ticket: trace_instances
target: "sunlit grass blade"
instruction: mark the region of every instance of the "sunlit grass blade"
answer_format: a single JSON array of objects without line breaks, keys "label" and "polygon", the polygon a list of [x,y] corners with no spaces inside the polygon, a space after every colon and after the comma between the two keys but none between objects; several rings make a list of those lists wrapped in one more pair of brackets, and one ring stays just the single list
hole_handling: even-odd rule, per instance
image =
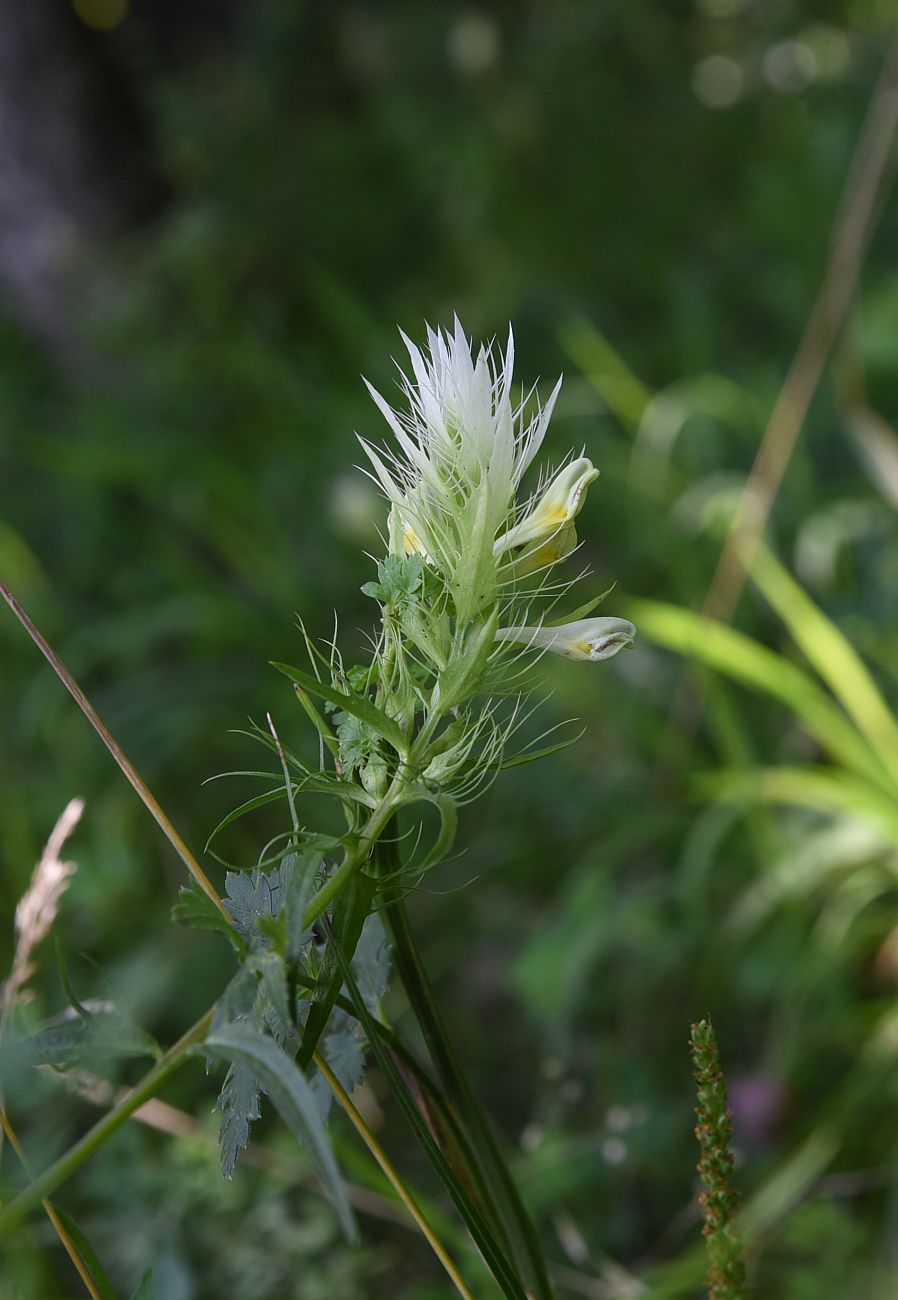
[{"label": "sunlit grass blade", "polygon": [[797,644],[878,754],[898,787],[898,723],[883,698],[868,669],[841,630],[824,614],[803,589],[765,546],[759,545],[749,575],[783,621]]},{"label": "sunlit grass blade", "polygon": [[727,800],[733,802],[763,801],[805,808],[827,813],[870,817],[898,843],[898,805],[877,787],[838,770],[810,767],[785,767],[769,768],[753,767],[749,768],[723,769],[698,774],[691,779],[690,787],[701,798]]},{"label": "sunlit grass blade", "polygon": [[794,712],[810,735],[847,767],[891,791],[894,784],[878,756],[844,713],[808,675],[781,656],[745,635],[713,619],[676,606],[660,602],[637,600],[629,602],[628,610],[646,639],[697,661],[778,700]]}]

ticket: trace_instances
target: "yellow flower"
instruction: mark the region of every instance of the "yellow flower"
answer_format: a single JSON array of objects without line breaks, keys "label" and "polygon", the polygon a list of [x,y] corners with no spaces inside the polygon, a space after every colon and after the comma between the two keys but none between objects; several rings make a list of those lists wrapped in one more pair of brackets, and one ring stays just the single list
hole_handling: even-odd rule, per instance
[{"label": "yellow flower", "polygon": [[622,648],[632,646],[636,629],[628,620],[612,617],[598,617],[581,620],[555,627],[521,627],[498,629],[495,639],[522,643],[525,647],[560,654],[571,660],[597,662],[611,657]]},{"label": "yellow flower", "polygon": [[533,571],[563,558],[573,549],[576,539],[573,522],[582,507],[588,487],[598,476],[599,472],[588,458],[582,457],[571,462],[555,475],[528,513],[512,528],[500,536],[494,544],[494,553],[498,556],[510,551],[516,575]]}]

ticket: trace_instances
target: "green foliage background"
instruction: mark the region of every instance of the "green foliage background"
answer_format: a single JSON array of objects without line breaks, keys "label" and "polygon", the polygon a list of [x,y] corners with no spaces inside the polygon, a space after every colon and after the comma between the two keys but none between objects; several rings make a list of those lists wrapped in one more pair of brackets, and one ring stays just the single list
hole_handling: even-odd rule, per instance
[{"label": "green foliage background", "polygon": [[[135,18],[101,40],[137,90],[169,197],[155,218],[105,246],[79,273],[76,362],[53,359],[9,315],[0,322],[0,570],[70,667],[187,840],[197,848],[246,787],[205,777],[257,763],[249,742],[228,732],[270,711],[289,742],[304,730],[288,684],[266,662],[298,660],[294,612],[324,636],[337,610],[345,645],[361,644],[372,617],[363,595],[382,507],[358,470],[354,432],[383,432],[358,374],[389,392],[399,324],[414,337],[458,311],[469,333],[490,337],[515,322],[521,380],[567,378],[546,449],[557,458],[581,443],[602,472],[579,522],[597,592],[617,580],[606,612],[623,615],[634,596],[700,608],[720,549],[719,521],[745,477],[823,272],[838,197],[895,12],[885,0],[701,0],[552,0],[513,5],[297,4],[264,2],[157,42]],[[518,1153],[515,1167],[571,1296],[629,1293],[581,1289],[613,1264],[659,1281],[658,1295],[696,1295],[690,1019],[714,1019],[734,1102],[743,1195],[763,1189],[753,1264],[759,1296],[885,1296],[894,1270],[898,1104],[891,1023],[897,978],[895,844],[871,848],[855,822],[758,804],[749,812],[696,797],[690,775],[736,764],[812,761],[818,757],[788,709],[714,677],[696,736],[669,721],[682,662],[644,640],[603,667],[553,665],[546,721],[577,715],[589,728],[577,746],[544,765],[510,771],[461,822],[462,856],[429,879],[413,911],[474,1084]],[[80,865],[56,928],[79,996],[113,997],[161,1041],[171,1041],[218,991],[229,965],[222,942],[169,924],[181,870],[77,712],[10,617],[0,620],[0,958],[7,954],[16,902],[63,803],[82,794],[88,810],[70,852]],[[164,1300],[446,1295],[434,1262],[409,1232],[370,1218],[359,1254],[339,1244],[327,1208],[288,1177],[243,1168],[225,1185],[204,1132],[182,1140],[131,1127],[74,1181],[63,1197],[124,1289],[152,1264]],[[844,373],[863,373],[869,403],[891,421],[898,401],[898,207],[889,202],[867,259],[847,353],[826,377],[776,505],[770,544],[865,657],[888,699],[896,703],[898,536],[895,511],[849,438]],[[79,1293],[46,1224],[36,1218],[11,1251],[0,1297],[58,1297]],[[45,1081],[12,1111],[38,1166],[86,1127],[91,1109]],[[736,625],[792,659],[799,657],[774,613],[750,590]],[[169,1092],[211,1134],[214,1085],[193,1067]],[[227,856],[245,867],[280,824],[273,810],[228,833]],[[732,923],[739,901],[775,868],[789,881],[755,924]],[[387,1141],[411,1176],[428,1180],[383,1092]],[[38,979],[37,1015],[65,1004],[48,945]],[[337,1131],[351,1174],[364,1179],[350,1134]],[[290,1141],[274,1127],[261,1136],[287,1161]]]}]

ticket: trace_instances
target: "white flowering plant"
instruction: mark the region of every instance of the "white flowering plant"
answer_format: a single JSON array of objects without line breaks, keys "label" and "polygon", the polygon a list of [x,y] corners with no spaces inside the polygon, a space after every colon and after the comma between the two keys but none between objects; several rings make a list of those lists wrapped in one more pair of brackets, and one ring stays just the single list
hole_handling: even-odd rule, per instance
[{"label": "white flowering plant", "polygon": [[[373,1053],[502,1295],[518,1300],[555,1294],[536,1231],[519,1196],[489,1122],[468,1085],[438,1012],[405,907],[407,890],[447,857],[454,843],[459,809],[503,768],[544,757],[570,742],[533,743],[514,752],[521,725],[532,711],[528,694],[533,660],[550,653],[584,663],[605,660],[635,639],[631,622],[593,614],[601,595],[557,619],[556,612],[580,579],[565,568],[577,550],[577,518],[598,471],[584,455],[571,455],[527,492],[524,479],[542,447],[561,382],[543,404],[513,389],[514,344],[473,348],[457,319],[451,332],[429,330],[424,350],[403,336],[410,363],[396,409],[368,385],[392,437],[388,447],[361,440],[371,476],[386,499],[384,554],[362,591],[379,605],[379,618],[368,662],[346,666],[336,640],[317,644],[303,629],[308,667],[275,666],[287,676],[317,736],[318,762],[310,765],[283,742],[273,723],[253,731],[275,757],[277,771],[251,774],[268,781],[267,789],[236,808],[212,834],[267,803],[287,800],[289,828],[265,846],[252,870],[228,870],[222,899],[57,658],[5,592],[195,877],[175,909],[176,920],[226,934],[238,959],[238,970],[214,1006],[103,1121],[0,1214],[1,1236],[80,1164],[193,1051],[227,1067],[218,1103],[223,1170],[230,1177],[266,1094],[302,1144],[348,1236],[356,1230],[326,1126],[333,1099],[347,1113],[437,1254],[458,1294],[471,1296],[469,1285],[351,1100]],[[382,1003],[393,963],[431,1058],[424,1068],[390,1026]],[[440,826],[432,846],[401,856],[406,820],[420,804],[435,807]],[[342,830],[311,830],[299,813],[306,794],[329,795],[341,809]],[[32,1056],[51,1047],[32,1043]]]}]

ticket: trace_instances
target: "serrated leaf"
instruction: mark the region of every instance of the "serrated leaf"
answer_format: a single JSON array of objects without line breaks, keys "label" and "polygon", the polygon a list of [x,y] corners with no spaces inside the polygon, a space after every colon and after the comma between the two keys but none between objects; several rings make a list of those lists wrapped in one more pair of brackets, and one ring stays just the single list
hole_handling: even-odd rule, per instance
[{"label": "serrated leaf", "polygon": [[284,1038],[289,1035],[293,1027],[293,1022],[290,1013],[286,968],[282,957],[276,952],[271,950],[253,955],[246,965],[258,972],[264,992],[277,1018],[281,1032],[277,1037]]},{"label": "serrated leaf", "polygon": [[333,1152],[310,1085],[293,1060],[269,1038],[242,1024],[221,1028],[206,1039],[204,1050],[236,1066],[246,1068],[263,1085],[274,1106],[309,1156],[323,1189],[330,1199],[344,1234],[352,1242],[357,1236],[354,1220]]},{"label": "serrated leaf", "polygon": [[362,593],[371,597],[390,610],[400,613],[416,603],[422,584],[422,563],[420,557],[416,555],[404,557],[389,554],[383,561],[378,563],[378,581],[365,583],[361,589]]},{"label": "serrated leaf", "polygon": [[259,923],[261,919],[271,919],[278,915],[282,898],[282,884],[279,867],[268,873],[257,870],[245,872],[227,872],[225,880],[226,895],[224,901],[233,917],[235,927],[243,939],[251,945],[261,937]]},{"label": "serrated leaf", "polygon": [[345,1017],[347,1028],[338,1029],[328,1035],[323,1042],[324,1055],[341,1085],[350,1095],[361,1082],[365,1071],[365,1046],[355,1022]]},{"label": "serrated leaf", "polygon": [[391,963],[391,947],[381,918],[378,912],[372,912],[365,921],[352,963],[353,972],[367,1007],[373,1014],[377,1013],[379,1005],[387,990]]},{"label": "serrated leaf", "polygon": [[87,1237],[73,1218],[64,1211],[55,1206],[55,1212],[75,1246],[92,1279],[99,1300],[119,1300],[97,1255]]},{"label": "serrated leaf", "polygon": [[379,737],[375,730],[359,719],[341,711],[335,718],[336,728],[344,774],[348,777],[358,768],[364,765],[378,749]]},{"label": "serrated leaf", "polygon": [[241,1064],[230,1064],[215,1108],[222,1112],[222,1118],[219,1128],[219,1145],[222,1174],[226,1178],[231,1180],[240,1151],[246,1147],[249,1141],[251,1123],[260,1118],[260,1089],[255,1076],[251,1069]]},{"label": "serrated leaf", "polygon": [[213,1020],[213,1028],[251,1016],[256,1002],[259,980],[257,974],[248,964],[243,964],[229,982],[216,1003]]},{"label": "serrated leaf", "polygon": [[273,662],[272,666],[309,692],[316,695],[338,708],[364,722],[387,741],[398,753],[405,755],[407,748],[406,738],[396,722],[365,697],[354,692],[346,693],[317,680],[314,676],[285,664]]}]

